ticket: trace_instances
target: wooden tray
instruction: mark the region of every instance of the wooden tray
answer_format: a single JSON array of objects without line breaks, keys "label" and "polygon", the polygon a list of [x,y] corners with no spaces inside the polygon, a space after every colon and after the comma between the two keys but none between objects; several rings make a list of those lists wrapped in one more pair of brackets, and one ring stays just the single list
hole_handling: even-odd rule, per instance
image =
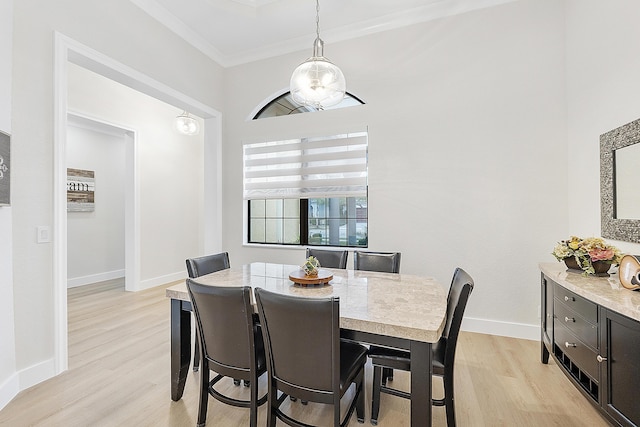
[{"label": "wooden tray", "polygon": [[289,279],[296,285],[300,286],[321,285],[326,285],[334,278],[330,271],[327,270],[319,269],[317,276],[306,276],[303,270],[295,271],[289,274]]}]

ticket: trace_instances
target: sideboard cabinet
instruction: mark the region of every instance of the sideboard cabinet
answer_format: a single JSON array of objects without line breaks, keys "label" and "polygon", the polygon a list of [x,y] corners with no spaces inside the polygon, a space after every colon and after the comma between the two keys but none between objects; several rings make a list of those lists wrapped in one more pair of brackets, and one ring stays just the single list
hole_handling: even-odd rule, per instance
[{"label": "sideboard cabinet", "polygon": [[611,424],[621,426],[640,426],[640,407],[638,400],[640,389],[640,293],[624,289],[620,284],[617,274],[612,274],[609,278],[583,276],[579,273],[567,271],[563,264],[556,263],[541,263],[541,363],[547,363],[550,355],[575,386],[599,409]]}]

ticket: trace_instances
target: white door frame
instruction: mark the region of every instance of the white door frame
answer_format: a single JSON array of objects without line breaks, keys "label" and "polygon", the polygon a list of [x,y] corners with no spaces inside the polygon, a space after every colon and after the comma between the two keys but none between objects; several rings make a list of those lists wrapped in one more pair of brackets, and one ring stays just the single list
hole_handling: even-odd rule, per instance
[{"label": "white door frame", "polygon": [[[56,32],[55,36],[54,83],[54,178],[53,200],[54,204],[53,235],[53,271],[55,331],[54,339],[55,351],[55,370],[57,375],[68,368],[67,293],[67,222],[66,199],[66,139],[68,106],[67,63],[71,62],[167,103],[188,111],[204,119],[204,199],[203,242],[202,253],[219,252],[221,248],[221,137],[221,113],[216,110],[92,49]],[[128,143],[132,150],[127,158],[127,181],[134,184],[131,192],[126,195],[127,201],[125,250],[126,289],[134,291],[140,289],[140,233],[135,141],[135,136]]]}]

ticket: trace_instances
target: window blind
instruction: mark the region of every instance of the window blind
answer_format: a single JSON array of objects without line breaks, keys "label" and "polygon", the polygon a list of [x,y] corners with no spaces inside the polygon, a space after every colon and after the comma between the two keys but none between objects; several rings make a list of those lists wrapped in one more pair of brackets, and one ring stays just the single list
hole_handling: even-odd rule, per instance
[{"label": "window blind", "polygon": [[295,139],[247,144],[243,145],[244,175],[244,199],[273,199],[296,198],[337,197],[367,197],[367,149],[368,145],[367,132],[359,132],[325,137]]}]

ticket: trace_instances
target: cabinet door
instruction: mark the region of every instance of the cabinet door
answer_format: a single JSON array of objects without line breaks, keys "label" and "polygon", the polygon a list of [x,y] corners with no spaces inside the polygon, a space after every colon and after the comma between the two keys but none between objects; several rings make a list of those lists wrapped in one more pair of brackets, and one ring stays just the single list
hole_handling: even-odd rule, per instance
[{"label": "cabinet door", "polygon": [[601,345],[601,356],[607,358],[601,362],[602,383],[603,389],[601,404],[605,411],[623,426],[640,425],[640,406],[638,402],[640,387],[640,323],[614,312],[601,308],[601,336],[604,341]]},{"label": "cabinet door", "polygon": [[541,357],[542,363],[548,363],[549,353],[552,349],[553,337],[553,287],[554,289],[553,282],[547,281],[549,280],[542,274],[541,279]]}]

